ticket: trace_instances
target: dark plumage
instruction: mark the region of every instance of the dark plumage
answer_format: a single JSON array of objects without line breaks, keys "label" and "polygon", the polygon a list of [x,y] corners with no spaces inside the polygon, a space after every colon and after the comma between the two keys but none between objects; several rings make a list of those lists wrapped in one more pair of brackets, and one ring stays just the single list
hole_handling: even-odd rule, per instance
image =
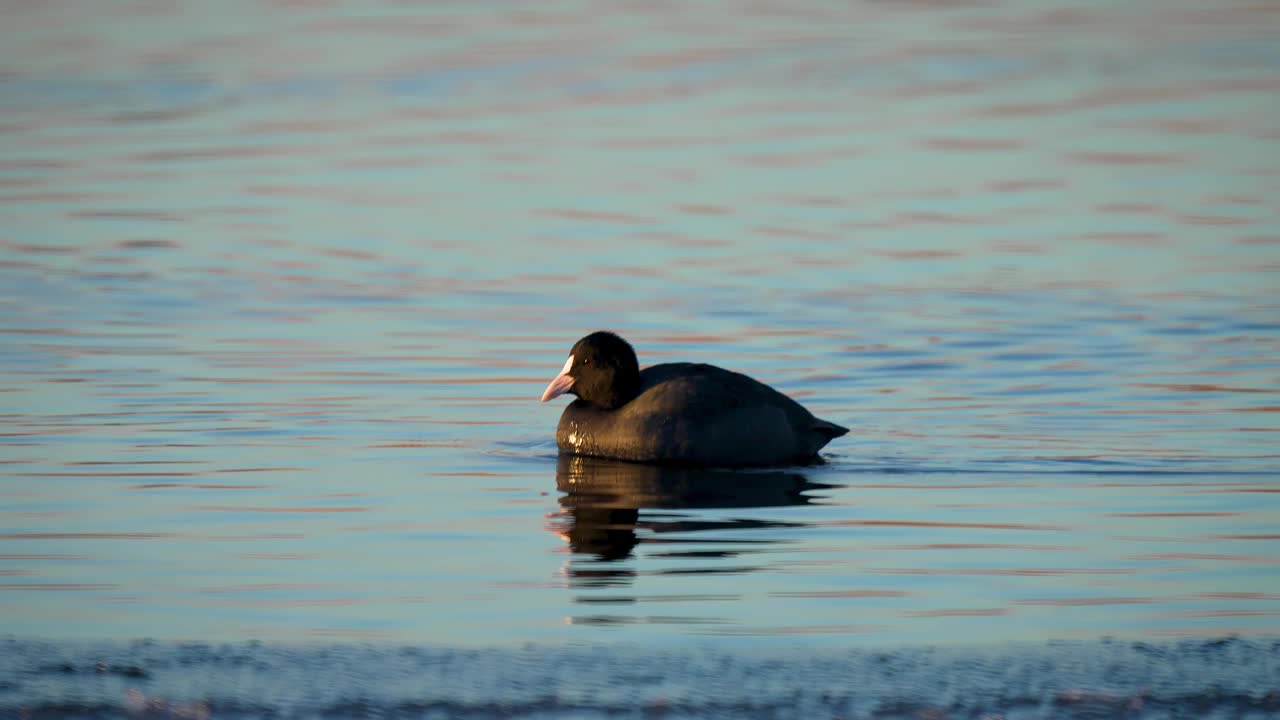
[{"label": "dark plumage", "polygon": [[750,377],[707,364],[665,363],[640,370],[633,348],[619,336],[601,330],[576,342],[561,373],[550,383],[542,397],[543,402],[567,392],[579,397],[564,410],[557,431],[557,443],[562,452],[632,461],[714,466],[760,466],[810,463],[818,460],[817,452],[830,441],[849,432],[846,428],[817,418],[797,402]]}]

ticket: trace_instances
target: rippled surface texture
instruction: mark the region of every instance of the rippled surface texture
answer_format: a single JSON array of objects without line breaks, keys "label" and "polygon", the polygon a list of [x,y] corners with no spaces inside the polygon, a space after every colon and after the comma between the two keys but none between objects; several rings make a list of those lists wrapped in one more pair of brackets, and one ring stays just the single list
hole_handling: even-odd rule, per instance
[{"label": "rippled surface texture", "polygon": [[[851,647],[1271,633],[1280,621],[1280,295],[1280,13],[1274,3],[1151,1],[1124,3],[426,3],[8,3],[0,40],[0,633],[56,639],[345,639],[512,647],[526,641],[743,647],[785,643]],[[556,458],[553,434],[562,404],[536,401],[577,337],[601,327],[624,333],[645,363],[702,360],[754,375],[853,431],[830,445],[825,466],[754,473],[676,472]]]},{"label": "rippled surface texture", "polygon": [[[1236,640],[1119,643],[1091,641],[980,649],[927,648],[888,653],[863,650],[729,654],[708,650],[654,653],[616,646],[464,650],[453,648],[340,645],[286,646],[256,644],[82,643],[0,642],[0,670],[15,681],[0,687],[0,713],[23,718],[105,717],[144,718],[504,718],[873,718],[880,720],[979,718],[1090,720],[1175,718],[1261,720],[1280,714],[1280,693],[1274,685],[1280,670],[1280,643]],[[42,701],[17,705],[11,698],[30,687],[41,688]]]}]

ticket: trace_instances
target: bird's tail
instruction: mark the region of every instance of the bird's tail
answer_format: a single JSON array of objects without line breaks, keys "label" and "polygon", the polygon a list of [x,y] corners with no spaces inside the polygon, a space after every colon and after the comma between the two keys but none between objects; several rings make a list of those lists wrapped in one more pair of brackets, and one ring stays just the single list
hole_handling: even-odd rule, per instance
[{"label": "bird's tail", "polygon": [[849,433],[849,429],[833,423],[815,418],[812,428],[814,432],[825,438],[826,442]]}]

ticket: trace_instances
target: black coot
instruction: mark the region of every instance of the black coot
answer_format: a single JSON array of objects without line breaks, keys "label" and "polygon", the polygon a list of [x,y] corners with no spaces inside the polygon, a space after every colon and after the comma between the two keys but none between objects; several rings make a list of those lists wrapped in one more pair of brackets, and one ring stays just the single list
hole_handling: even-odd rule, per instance
[{"label": "black coot", "polygon": [[816,418],[798,403],[766,385],[747,376],[707,364],[665,363],[640,370],[633,348],[616,334],[600,331],[584,337],[574,345],[562,370],[542,394],[542,402],[568,392],[579,397],[564,410],[557,429],[557,443],[562,452],[631,461],[712,466],[760,466],[810,463],[818,460],[817,452],[831,440],[847,433],[847,428]]}]

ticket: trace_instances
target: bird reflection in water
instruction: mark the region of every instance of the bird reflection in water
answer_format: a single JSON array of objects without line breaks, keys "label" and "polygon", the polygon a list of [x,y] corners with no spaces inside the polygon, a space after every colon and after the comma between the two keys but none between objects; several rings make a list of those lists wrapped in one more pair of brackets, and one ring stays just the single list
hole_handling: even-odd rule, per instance
[{"label": "bird reflection in water", "polygon": [[630,558],[636,545],[644,543],[715,543],[717,550],[690,550],[662,553],[664,557],[725,557],[737,554],[723,546],[773,544],[782,540],[762,538],[744,539],[717,538],[702,540],[691,538],[686,533],[714,530],[753,530],[801,526],[805,523],[743,518],[713,519],[677,512],[646,513],[642,520],[640,510],[707,510],[805,505],[820,499],[808,493],[828,486],[811,482],[801,473],[777,470],[726,470],[648,465],[562,454],[557,464],[557,486],[563,511],[552,518],[551,529],[567,542],[573,554],[591,556],[571,561],[568,570],[570,581],[576,586],[611,586],[629,583],[636,574],[634,568],[610,564]]}]

